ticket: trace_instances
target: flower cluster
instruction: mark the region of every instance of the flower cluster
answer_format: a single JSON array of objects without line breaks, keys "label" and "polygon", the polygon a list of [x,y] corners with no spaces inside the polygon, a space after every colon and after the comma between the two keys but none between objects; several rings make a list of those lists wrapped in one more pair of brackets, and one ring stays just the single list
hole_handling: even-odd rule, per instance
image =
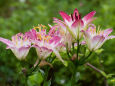
[{"label": "flower cluster", "polygon": [[[75,9],[73,13],[74,14],[69,15],[62,11],[59,12],[59,13],[63,19],[64,20],[56,19],[58,18],[54,18],[53,22],[55,23],[54,26],[49,25],[50,29],[49,32],[46,32],[46,26],[45,26],[41,24],[36,27],[33,28],[29,31],[23,34],[21,33],[19,33],[14,36],[13,36],[11,41],[7,39],[0,37],[0,41],[6,44],[7,45],[7,49],[11,49],[15,56],[20,60],[25,59],[28,54],[29,51],[31,47],[34,47],[36,50],[37,54],[40,60],[41,59],[45,59],[52,53],[54,53],[58,59],[64,63],[65,62],[62,58],[60,54],[61,51],[66,51],[68,47],[68,50],[71,50],[72,47],[77,47],[78,49],[78,46],[83,44],[87,46],[87,47],[90,51],[94,51],[100,48],[106,40],[110,39],[115,38],[115,36],[109,36],[109,35],[112,31],[112,29],[100,30],[102,29],[98,28],[96,30],[96,26],[91,22],[96,19],[92,16],[94,16],[96,12],[94,11],[91,12],[82,18],[77,9]],[[78,54],[78,51],[77,52]]]}]

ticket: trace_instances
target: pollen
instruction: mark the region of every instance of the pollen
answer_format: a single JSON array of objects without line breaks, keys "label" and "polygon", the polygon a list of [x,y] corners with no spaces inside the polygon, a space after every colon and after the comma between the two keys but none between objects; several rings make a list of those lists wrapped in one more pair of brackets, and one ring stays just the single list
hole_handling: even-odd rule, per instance
[{"label": "pollen", "polygon": [[94,29],[90,29],[91,34],[92,33],[95,33],[96,31],[95,27]]},{"label": "pollen", "polygon": [[64,35],[64,31],[62,30],[60,30],[60,34],[63,35]]},{"label": "pollen", "polygon": [[41,40],[42,40],[42,38],[41,34],[37,34],[38,39]]},{"label": "pollen", "polygon": [[41,32],[42,29],[46,29],[48,27],[44,26],[46,25],[38,24],[38,26],[34,27],[34,30],[37,30],[38,28],[39,32]]},{"label": "pollen", "polygon": [[15,40],[16,44],[17,46],[18,44],[18,38],[16,34],[14,42]]},{"label": "pollen", "polygon": [[45,39],[48,43],[51,38],[51,36],[46,36],[46,39]]}]

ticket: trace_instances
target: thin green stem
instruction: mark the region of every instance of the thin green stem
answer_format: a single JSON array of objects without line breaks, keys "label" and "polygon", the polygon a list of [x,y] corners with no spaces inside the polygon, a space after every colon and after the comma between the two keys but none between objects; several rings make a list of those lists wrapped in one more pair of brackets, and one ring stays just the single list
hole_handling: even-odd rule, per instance
[{"label": "thin green stem", "polygon": [[78,44],[77,53],[77,58],[78,60],[79,48],[79,40],[77,40],[77,46]]},{"label": "thin green stem", "polygon": [[66,52],[69,58],[72,56],[69,55],[68,46],[68,42],[66,45]]},{"label": "thin green stem", "polygon": [[97,68],[91,64],[87,62],[86,65],[90,67],[99,73],[104,77],[106,78],[106,73],[104,71]]},{"label": "thin green stem", "polygon": [[40,60],[35,67],[32,67],[31,71],[30,71],[28,75],[27,73],[27,77],[33,73],[31,72],[33,72],[37,69],[39,64],[40,64],[41,60]]},{"label": "thin green stem", "polygon": [[74,43],[73,41],[72,45],[73,53],[74,51]]},{"label": "thin green stem", "polygon": [[91,51],[85,59],[87,59],[92,53]]},{"label": "thin green stem", "polygon": [[25,76],[25,86],[28,86],[27,80],[29,79],[27,78],[29,77]]},{"label": "thin green stem", "polygon": [[36,70],[40,62],[40,60],[37,65],[36,65],[32,71],[32,72]]},{"label": "thin green stem", "polygon": [[88,55],[89,56],[87,56],[84,58],[80,60],[80,65],[84,64],[87,59],[89,58],[92,53],[91,51]]}]

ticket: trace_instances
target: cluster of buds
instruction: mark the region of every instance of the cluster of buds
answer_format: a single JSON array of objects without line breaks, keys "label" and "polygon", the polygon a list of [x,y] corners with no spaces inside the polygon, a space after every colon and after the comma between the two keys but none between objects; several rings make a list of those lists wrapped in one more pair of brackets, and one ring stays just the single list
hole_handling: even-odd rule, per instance
[{"label": "cluster of buds", "polygon": [[[55,18],[54,18],[53,22],[56,24],[53,26],[49,25],[50,29],[49,32],[46,32],[46,26],[42,25],[41,24],[36,27],[33,28],[29,31],[23,34],[21,33],[15,34],[17,35],[13,36],[11,41],[7,39],[0,37],[0,41],[6,44],[7,45],[7,49],[11,49],[15,56],[20,60],[21,60],[25,59],[28,54],[29,51],[31,47],[34,47],[36,50],[38,57],[43,60],[47,58],[51,53],[54,53],[59,60],[63,63],[65,64],[65,62],[62,58],[60,54],[61,51],[66,51],[68,46],[69,51],[71,48],[76,47],[83,44],[87,46],[87,47],[91,52],[96,50],[100,48],[106,40],[110,39],[115,38],[115,36],[109,36],[109,35],[112,31],[112,29],[100,30],[102,29],[98,28],[96,30],[96,26],[91,22],[96,19],[92,16],[94,16],[96,12],[94,11],[91,12],[82,18],[81,17],[77,9],[75,9],[73,13],[74,14],[69,15],[62,11],[61,11],[58,13],[62,16],[63,20],[62,20]],[[67,43],[67,47],[66,45]]]}]

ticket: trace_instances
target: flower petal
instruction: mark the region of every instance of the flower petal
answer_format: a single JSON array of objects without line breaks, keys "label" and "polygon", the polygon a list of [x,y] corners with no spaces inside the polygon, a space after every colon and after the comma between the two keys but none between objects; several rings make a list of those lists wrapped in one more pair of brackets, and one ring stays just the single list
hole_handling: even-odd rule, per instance
[{"label": "flower petal", "polygon": [[104,35],[106,38],[112,31],[112,29],[108,29],[104,30],[103,36]]},{"label": "flower petal", "polygon": [[63,65],[64,63],[64,61],[61,57],[59,53],[56,49],[53,49],[53,51],[59,60],[62,61]]},{"label": "flower petal", "polygon": [[50,44],[52,43],[56,44],[61,42],[58,42],[62,39],[58,36],[56,36],[52,38],[49,42]]},{"label": "flower petal", "polygon": [[71,21],[71,17],[69,15],[62,11],[59,12],[59,13],[62,17],[65,22],[67,20],[69,23]]},{"label": "flower petal", "polygon": [[112,36],[108,36],[107,39],[111,39],[115,38],[115,35],[110,35]]},{"label": "flower petal", "polygon": [[84,24],[82,20],[76,20],[71,26],[74,28],[79,27],[83,27]]},{"label": "flower petal", "polygon": [[87,31],[81,30],[81,32],[83,32],[85,38],[89,38],[87,39],[91,38],[90,33]]},{"label": "flower petal", "polygon": [[52,18],[55,20],[53,22],[58,24],[60,27],[64,29],[65,32],[66,30],[66,24],[62,21],[56,18]]},{"label": "flower petal", "polygon": [[73,17],[75,21],[81,19],[78,11],[76,7],[73,14]]},{"label": "flower petal", "polygon": [[82,20],[84,21],[88,21],[95,15],[96,11],[93,11],[89,13],[85,16],[84,16]]},{"label": "flower petal", "polygon": [[104,36],[96,35],[98,36],[94,36],[92,40],[91,47],[91,49],[95,50],[99,48],[100,48],[103,43],[105,39],[105,37]]},{"label": "flower petal", "polygon": [[40,47],[36,45],[33,46],[36,48],[36,53],[37,51],[38,58],[43,59],[45,59],[51,54],[52,50],[45,47]]},{"label": "flower petal", "polygon": [[32,40],[36,40],[37,38],[36,30],[33,29],[31,30],[30,31],[25,33],[25,34],[28,38]]},{"label": "flower petal", "polygon": [[23,47],[19,48],[11,48],[12,51],[16,57],[20,60],[24,60],[26,57],[28,53],[30,48],[28,47]]},{"label": "flower petal", "polygon": [[0,37],[0,41],[4,43],[9,46],[13,46],[12,40],[11,42],[10,40]]}]

